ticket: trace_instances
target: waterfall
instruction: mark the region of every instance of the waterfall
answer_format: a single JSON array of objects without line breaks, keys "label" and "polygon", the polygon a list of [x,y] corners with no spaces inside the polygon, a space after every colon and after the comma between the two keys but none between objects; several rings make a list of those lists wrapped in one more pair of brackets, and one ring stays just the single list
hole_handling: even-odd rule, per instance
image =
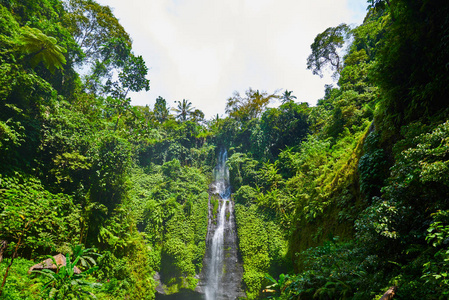
[{"label": "waterfall", "polygon": [[243,270],[241,261],[238,256],[237,238],[234,217],[233,202],[231,198],[231,187],[229,181],[229,171],[226,165],[227,157],[227,150],[222,150],[218,158],[218,163],[214,171],[215,175],[215,181],[211,187],[212,198],[218,196],[219,203],[217,212],[212,211],[212,215],[216,214],[216,218],[210,217],[209,222],[207,246],[207,252],[204,261],[203,280],[205,283],[205,299],[210,300],[235,299],[244,296],[241,286],[241,282]]},{"label": "waterfall", "polygon": [[222,293],[220,283],[222,275],[223,269],[223,260],[224,256],[223,254],[224,238],[223,234],[224,232],[226,204],[229,200],[226,199],[222,202],[219,215],[218,216],[218,226],[215,232],[212,240],[211,251],[211,260],[209,266],[209,276],[208,278],[205,292],[206,300],[215,300],[218,294]]},{"label": "waterfall", "polygon": [[227,158],[227,151],[223,150],[219,156],[217,165],[214,171],[215,179],[214,183],[215,187],[214,193],[219,194],[222,199],[227,200],[230,198],[231,190],[229,179],[229,170],[226,164]]}]

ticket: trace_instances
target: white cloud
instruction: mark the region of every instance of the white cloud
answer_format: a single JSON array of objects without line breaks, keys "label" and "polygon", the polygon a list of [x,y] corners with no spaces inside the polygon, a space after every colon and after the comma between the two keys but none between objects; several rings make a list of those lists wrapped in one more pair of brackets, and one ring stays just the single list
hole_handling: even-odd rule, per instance
[{"label": "white cloud", "polygon": [[299,101],[307,101],[313,105],[324,93],[324,84],[332,82],[329,78],[321,79],[306,69],[306,60],[310,52],[310,45],[316,35],[331,26],[335,26],[341,23],[360,23],[364,16],[364,5],[354,0],[319,0],[314,1],[294,0],[155,0],[97,0],[101,4],[111,6],[122,24],[133,39],[133,48],[135,53],[143,56],[149,68],[150,92],[133,94],[133,105],[152,105],[158,95],[166,98],[168,103],[185,98],[190,100],[196,108],[202,109],[208,118],[216,114],[223,115],[226,99],[236,90],[243,92],[249,87],[272,92],[277,89],[286,89],[293,90]]}]

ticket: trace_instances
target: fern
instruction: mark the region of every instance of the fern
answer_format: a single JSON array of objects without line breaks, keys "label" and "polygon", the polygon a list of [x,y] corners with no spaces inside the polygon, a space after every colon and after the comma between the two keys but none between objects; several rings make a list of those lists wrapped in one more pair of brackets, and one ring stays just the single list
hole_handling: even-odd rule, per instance
[{"label": "fern", "polygon": [[30,63],[33,68],[37,66],[41,62],[52,74],[57,69],[61,69],[66,62],[66,59],[63,54],[67,50],[57,44],[57,40],[53,37],[48,36],[38,29],[25,26],[21,28],[21,35],[17,38],[18,50],[27,55],[25,59],[29,60]]}]

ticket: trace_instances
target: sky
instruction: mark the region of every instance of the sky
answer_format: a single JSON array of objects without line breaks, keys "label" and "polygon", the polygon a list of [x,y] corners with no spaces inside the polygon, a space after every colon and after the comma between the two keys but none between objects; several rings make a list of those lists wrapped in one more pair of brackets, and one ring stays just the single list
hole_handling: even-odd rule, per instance
[{"label": "sky", "polygon": [[149,70],[147,78],[150,79],[150,91],[131,94],[132,104],[153,107],[156,97],[162,96],[171,108],[177,105],[173,101],[190,100],[193,106],[203,111],[208,119],[217,115],[224,116],[226,101],[236,90],[242,94],[250,88],[271,93],[289,90],[297,97],[296,102],[307,102],[311,105],[324,96],[324,85],[333,82],[330,76],[321,78],[306,68],[306,61],[311,52],[310,47],[316,36],[327,28],[336,26],[342,23],[360,25],[366,13],[367,2],[363,0],[126,0],[97,0],[99,4],[111,6],[114,14],[133,40],[133,51],[135,55],[142,55]]}]

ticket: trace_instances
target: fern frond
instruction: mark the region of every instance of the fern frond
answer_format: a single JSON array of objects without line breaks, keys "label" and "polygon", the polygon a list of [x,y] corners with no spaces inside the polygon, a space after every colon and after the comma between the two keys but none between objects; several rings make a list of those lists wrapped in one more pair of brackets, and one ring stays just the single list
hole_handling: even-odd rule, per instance
[{"label": "fern frond", "polygon": [[66,59],[63,54],[67,50],[57,44],[57,40],[53,37],[47,36],[43,32],[36,28],[31,28],[27,26],[21,27],[21,34],[17,40],[18,50],[24,54],[26,54],[32,67],[36,67],[41,61],[45,67],[53,73],[57,69],[61,69],[66,62]]}]

